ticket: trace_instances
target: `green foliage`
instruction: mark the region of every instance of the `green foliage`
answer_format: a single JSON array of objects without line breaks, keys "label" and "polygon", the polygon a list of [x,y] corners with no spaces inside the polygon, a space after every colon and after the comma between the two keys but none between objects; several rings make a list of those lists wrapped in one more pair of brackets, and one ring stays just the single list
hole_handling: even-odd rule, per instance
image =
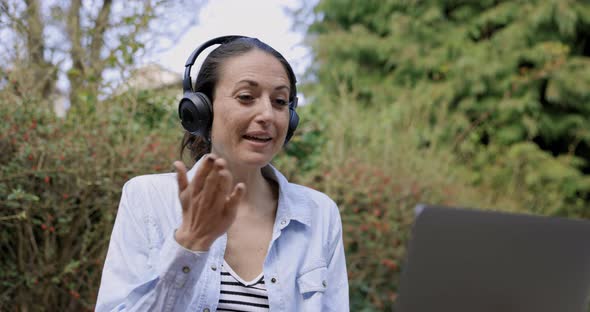
[{"label": "green foliage", "polygon": [[313,106],[309,106],[298,110],[300,122],[294,135],[284,149],[284,153],[280,154],[273,162],[288,179],[295,179],[309,174],[321,167],[322,159],[320,154],[327,138],[323,135],[324,127],[318,117],[317,119],[312,117],[319,113]]},{"label": "green foliage", "polygon": [[169,164],[176,158],[180,132],[177,124],[154,122],[173,118],[170,110],[175,102],[171,97],[150,98],[147,102],[145,94],[129,93],[102,103],[92,115],[77,116],[71,113],[66,120],[58,118],[48,109],[49,103],[39,99],[27,99],[17,96],[5,89],[0,91],[0,144],[2,151],[0,158],[0,243],[2,254],[0,261],[0,310],[15,308],[19,310],[51,310],[55,307],[71,311],[92,310],[97,294],[104,259],[123,183],[133,175],[170,169]]},{"label": "green foliage", "polygon": [[[542,155],[554,156],[551,165],[539,168],[547,171],[555,183],[563,185],[559,201],[551,200],[539,211],[558,211],[578,202],[579,198],[590,199],[585,173],[590,172],[590,113],[588,109],[590,77],[588,4],[580,1],[530,1],[479,2],[433,1],[424,2],[392,1],[347,4],[341,1],[321,1],[315,9],[320,17],[309,30],[318,37],[314,46],[319,65],[316,73],[322,92],[336,93],[341,86],[353,99],[353,105],[406,105],[401,110],[418,110],[427,115],[414,126],[423,128],[425,143],[444,146],[452,145],[462,163],[472,164],[486,176],[495,172],[494,164],[510,162],[510,151],[521,143],[532,142],[540,149],[529,149],[532,159],[544,159]],[[569,178],[550,174],[565,163],[560,157],[568,158]],[[491,181],[505,177],[490,176]],[[487,182],[476,178],[476,182]]]},{"label": "green foliage", "polygon": [[[590,77],[590,4],[584,1],[569,1],[514,0],[510,1],[396,0],[355,2],[325,0],[315,7],[315,21],[309,29],[316,60],[311,76],[316,83],[307,86],[317,114],[310,117],[324,122],[325,147],[318,152],[326,161],[322,166],[336,170],[353,158],[377,168],[395,180],[404,179],[401,185],[407,185],[411,176],[418,185],[429,185],[429,196],[421,198],[432,203],[452,202],[461,205],[549,215],[590,218]],[[392,303],[385,293],[396,291],[396,275],[392,273],[393,280],[379,288],[368,287],[381,276],[378,272],[352,266],[363,279],[351,279],[352,306],[369,310],[390,309]],[[391,247],[378,244],[366,250],[347,248],[347,256],[355,258],[361,253],[387,259],[382,250]],[[343,222],[360,222],[363,217],[344,209]],[[388,209],[393,212],[400,211],[411,205],[389,201]],[[406,230],[399,226],[400,231],[390,233],[389,240],[402,239],[402,249]],[[348,191],[365,186],[350,182]],[[327,188],[328,195],[338,198],[338,194]],[[394,187],[384,190],[396,194]]]}]

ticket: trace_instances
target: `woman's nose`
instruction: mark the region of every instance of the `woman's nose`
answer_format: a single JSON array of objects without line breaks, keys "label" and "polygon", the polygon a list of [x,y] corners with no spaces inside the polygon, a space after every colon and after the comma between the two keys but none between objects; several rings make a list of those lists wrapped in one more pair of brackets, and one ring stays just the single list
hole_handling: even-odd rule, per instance
[{"label": "woman's nose", "polygon": [[257,111],[256,114],[256,120],[259,122],[265,123],[269,121],[274,117],[274,113],[271,99],[268,97],[262,97],[258,102],[256,106]]}]

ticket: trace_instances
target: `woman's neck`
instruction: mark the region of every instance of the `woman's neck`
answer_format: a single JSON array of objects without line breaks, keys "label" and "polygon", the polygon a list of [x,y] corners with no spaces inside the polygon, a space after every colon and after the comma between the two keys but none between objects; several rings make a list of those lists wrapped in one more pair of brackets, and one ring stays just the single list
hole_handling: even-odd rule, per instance
[{"label": "woman's neck", "polygon": [[275,185],[268,181],[262,174],[261,168],[253,167],[246,167],[238,166],[228,163],[228,168],[233,176],[233,186],[234,186],[241,182],[246,185],[246,193],[241,203],[240,202],[241,209],[238,210],[238,217],[241,215],[250,215],[254,214],[259,215],[264,214],[273,213],[276,208],[276,204],[269,205],[269,203],[276,203],[278,196],[278,190]]}]

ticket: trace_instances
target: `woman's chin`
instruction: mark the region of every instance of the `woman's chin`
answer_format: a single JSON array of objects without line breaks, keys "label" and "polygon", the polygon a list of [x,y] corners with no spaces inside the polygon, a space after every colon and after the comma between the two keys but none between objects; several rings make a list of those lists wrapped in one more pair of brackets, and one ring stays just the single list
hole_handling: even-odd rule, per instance
[{"label": "woman's chin", "polygon": [[280,148],[275,146],[266,146],[262,148],[246,144],[242,144],[231,150],[225,150],[223,153],[221,150],[216,153],[215,149],[213,149],[213,153],[215,153],[219,156],[226,159],[226,161],[230,162],[232,166],[238,166],[252,168],[261,168],[269,164],[276,155],[280,152]]},{"label": "woman's chin", "polygon": [[241,152],[237,158],[238,162],[242,165],[249,167],[261,168],[267,165],[274,158],[275,154],[256,152],[251,151]]}]

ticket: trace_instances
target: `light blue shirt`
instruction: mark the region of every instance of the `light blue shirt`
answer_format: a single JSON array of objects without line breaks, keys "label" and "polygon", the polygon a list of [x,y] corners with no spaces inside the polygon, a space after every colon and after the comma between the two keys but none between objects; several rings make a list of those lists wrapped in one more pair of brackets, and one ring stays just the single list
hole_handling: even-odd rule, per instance
[{"label": "light blue shirt", "polygon": [[[178,196],[178,187],[175,173],[137,176],[125,183],[105,262],[96,308],[97,311],[216,311],[220,293],[220,275],[227,239],[226,234],[218,238],[207,252],[194,252],[181,247],[174,238],[174,232],[181,224],[181,208]],[[263,268],[271,311],[349,311],[348,283],[342,237],[342,225],[337,205],[324,194],[306,187],[288,182],[285,177],[269,164],[261,170],[263,175],[277,182],[279,186],[278,207],[271,240]],[[198,162],[188,173],[189,180],[195,175]]]}]

